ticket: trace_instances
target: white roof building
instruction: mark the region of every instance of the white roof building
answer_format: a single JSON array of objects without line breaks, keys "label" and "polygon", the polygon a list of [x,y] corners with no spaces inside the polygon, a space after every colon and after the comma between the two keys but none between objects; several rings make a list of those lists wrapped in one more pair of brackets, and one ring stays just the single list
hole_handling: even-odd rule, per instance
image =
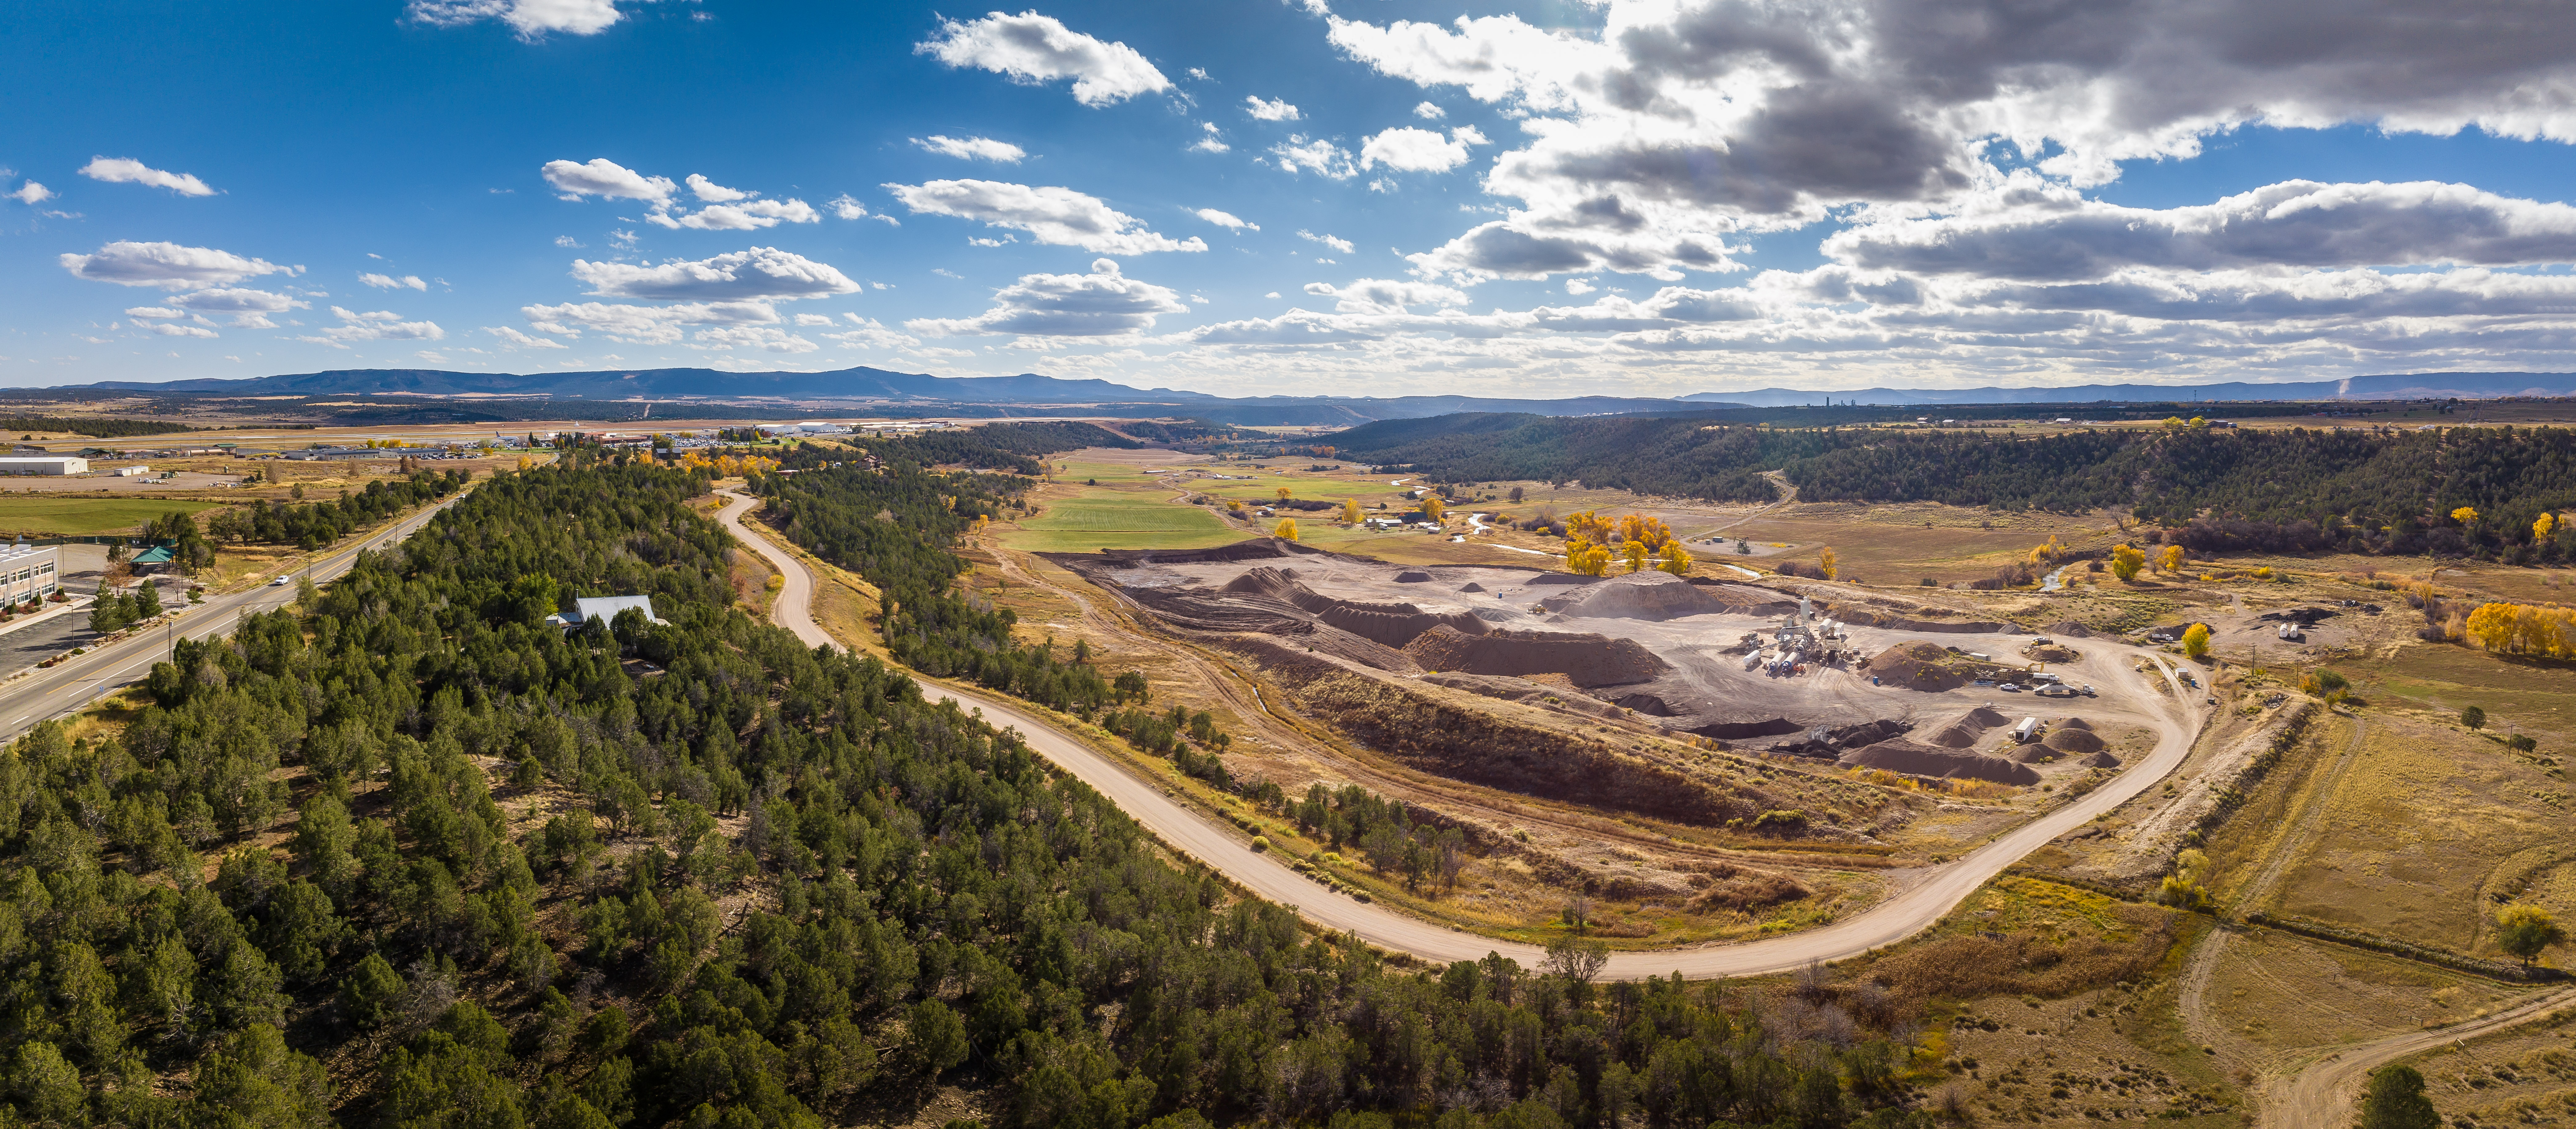
[{"label": "white roof building", "polygon": [[547,616],[546,622],[564,629],[570,629],[596,619],[611,624],[619,613],[630,608],[640,611],[647,621],[657,624],[666,622],[655,616],[649,596],[641,595],[579,598],[575,599],[575,610]]}]

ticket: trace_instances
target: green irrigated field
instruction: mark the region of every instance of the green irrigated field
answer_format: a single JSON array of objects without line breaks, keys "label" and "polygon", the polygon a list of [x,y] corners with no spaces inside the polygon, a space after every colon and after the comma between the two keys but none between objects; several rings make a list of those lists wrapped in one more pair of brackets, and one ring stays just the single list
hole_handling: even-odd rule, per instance
[{"label": "green irrigated field", "polygon": [[1110,548],[1199,548],[1223,545],[1246,538],[1246,532],[1228,528],[1221,520],[1204,510],[1131,493],[1114,493],[1105,490],[1049,503],[1038,516],[1017,523],[1017,529],[1004,532],[1005,544],[1019,550],[1079,552]]},{"label": "green irrigated field", "polygon": [[28,533],[35,534],[90,535],[134,529],[177,509],[193,514],[217,507],[215,503],[139,498],[105,498],[37,494],[0,496],[0,534]]}]

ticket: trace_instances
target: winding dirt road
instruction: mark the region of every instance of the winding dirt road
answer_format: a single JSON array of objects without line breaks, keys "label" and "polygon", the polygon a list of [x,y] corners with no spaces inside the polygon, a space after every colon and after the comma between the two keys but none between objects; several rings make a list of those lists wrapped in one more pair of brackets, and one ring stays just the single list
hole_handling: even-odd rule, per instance
[{"label": "winding dirt road", "polygon": [[2576,989],[2563,988],[2534,998],[2512,1008],[2480,1019],[2435,1030],[2415,1032],[2344,1051],[2291,1076],[2271,1079],[2265,1086],[2260,1103],[2264,1124],[2289,1129],[2339,1129],[2352,1123],[2356,1104],[2370,1072],[2387,1063],[2450,1043],[2463,1041],[2544,1017],[2559,1008],[2576,1004]]},{"label": "winding dirt road", "polygon": [[[2133,797],[2182,765],[2200,721],[2191,705],[2132,675],[2112,687],[2162,707],[2150,710],[2160,741],[2132,770],[2073,802],[1932,871],[1927,878],[1885,903],[1820,929],[1756,942],[1685,949],[1612,953],[1602,975],[1616,979],[1638,979],[1678,972],[1689,978],[1704,979],[1787,971],[1817,960],[1836,960],[1902,941],[1939,920],[1976,889],[2024,855]],[[1175,801],[1158,782],[1138,776],[1036,714],[1001,698],[924,682],[924,693],[934,700],[949,700],[1020,732],[1032,749],[1108,797],[1170,847],[1218,870],[1250,893],[1295,909],[1314,924],[1436,963],[1475,959],[1496,951],[1532,966],[1544,956],[1539,948],[1479,937],[1336,894],[1299,875],[1275,855],[1258,852]],[[733,502],[718,517],[744,543],[771,561],[786,577],[773,618],[816,646],[835,645],[811,620],[812,575],[801,562],[740,521],[755,500],[730,493]]]}]

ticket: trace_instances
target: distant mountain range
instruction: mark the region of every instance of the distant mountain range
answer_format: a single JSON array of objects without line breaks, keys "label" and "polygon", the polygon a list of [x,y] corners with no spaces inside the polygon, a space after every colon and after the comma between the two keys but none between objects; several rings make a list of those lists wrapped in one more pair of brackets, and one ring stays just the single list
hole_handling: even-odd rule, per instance
[{"label": "distant mountain range", "polygon": [[1356,397],[1312,396],[1225,397],[1168,389],[1139,389],[1098,379],[1065,379],[1033,374],[993,377],[942,377],[862,367],[828,372],[728,372],[698,367],[558,373],[501,374],[412,369],[361,369],[237,379],[97,383],[77,387],[85,391],[198,396],[296,396],[541,397],[570,400],[794,401],[823,411],[869,404],[1031,405],[1056,416],[1086,405],[1117,416],[1186,416],[1235,425],[1336,426],[1464,412],[1521,412],[1560,416],[1595,415],[1731,406],[1774,407],[1814,404],[1919,405],[2459,398],[2576,395],[2576,373],[2432,373],[2364,376],[2330,381],[2183,385],[2105,384],[2058,387],[1820,391],[1772,388],[1741,392],[1700,392],[1671,399],[1616,397],[1521,399],[1460,396]]},{"label": "distant mountain range", "polygon": [[1872,405],[1945,405],[2174,401],[2385,400],[2576,395],[2576,373],[2506,373],[2431,373],[2363,376],[2331,381],[2263,383],[2241,382],[2191,385],[2107,384],[2054,387],[1947,389],[1904,389],[1882,388],[1827,392],[1772,388],[1747,391],[1693,393],[1679,400],[1773,407],[1826,403]]}]

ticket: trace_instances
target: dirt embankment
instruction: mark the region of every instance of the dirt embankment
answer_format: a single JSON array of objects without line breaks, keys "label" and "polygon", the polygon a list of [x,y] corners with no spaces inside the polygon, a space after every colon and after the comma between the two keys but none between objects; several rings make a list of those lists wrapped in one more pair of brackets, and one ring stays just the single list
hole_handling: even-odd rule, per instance
[{"label": "dirt embankment", "polygon": [[1914,776],[1941,779],[1974,779],[2014,785],[2038,784],[2041,776],[2028,766],[2012,760],[1954,749],[1920,744],[1900,739],[1880,742],[1845,754],[1836,762],[1843,767],[1865,767]]},{"label": "dirt embankment", "polygon": [[1498,675],[1564,674],[1577,687],[1610,686],[1649,682],[1673,669],[1636,641],[1593,634],[1499,631],[1472,635],[1443,624],[1424,632],[1404,647],[1405,654],[1426,670]]},{"label": "dirt embankment", "polygon": [[2294,704],[2283,707],[2212,756],[2203,769],[2185,779],[2180,795],[2164,808],[2151,812],[2122,834],[2122,852],[2097,867],[2078,868],[2073,874],[2141,890],[2160,879],[2192,831],[2206,831],[2225,818],[2292,746],[2320,711],[2314,700],[2294,699]]},{"label": "dirt embankment", "polygon": [[1454,779],[1558,801],[1626,811],[1682,823],[1716,825],[1782,806],[1777,798],[1751,788],[1731,794],[1675,771],[1620,755],[1603,744],[1454,708],[1403,688],[1356,673],[1269,640],[1238,638],[1223,644],[1259,664],[1295,698],[1299,709],[1330,723],[1371,748],[1411,768]]}]

